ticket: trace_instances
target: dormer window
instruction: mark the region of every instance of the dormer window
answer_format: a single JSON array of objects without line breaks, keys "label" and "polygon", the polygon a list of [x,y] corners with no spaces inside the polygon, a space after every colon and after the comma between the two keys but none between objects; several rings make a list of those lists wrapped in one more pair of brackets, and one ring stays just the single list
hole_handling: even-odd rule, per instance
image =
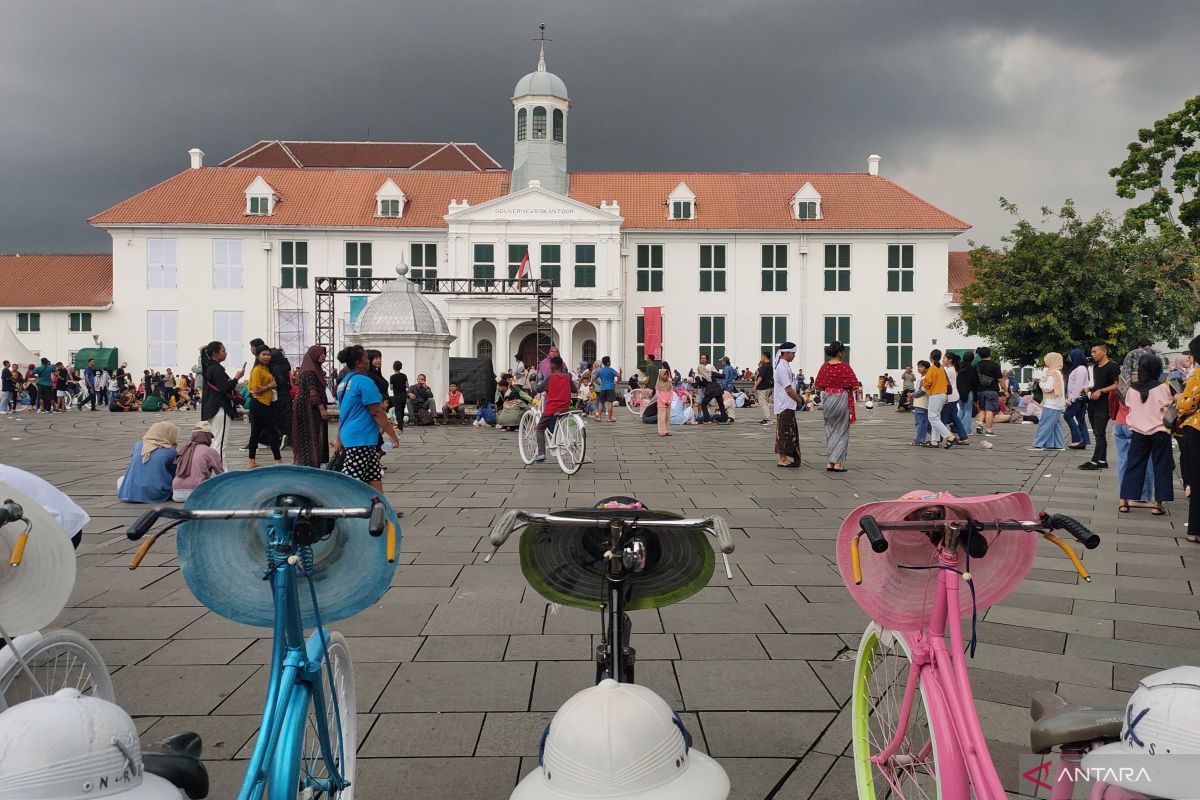
[{"label": "dormer window", "polygon": [[246,201],[245,210],[246,215],[268,216],[273,214],[274,206],[278,200],[273,188],[259,175],[245,190]]},{"label": "dormer window", "polygon": [[677,220],[690,220],[695,218],[695,195],[685,183],[680,182],[667,198],[667,202],[670,214],[668,219]]},{"label": "dormer window", "polygon": [[821,196],[809,181],[797,192],[792,199],[793,218],[797,220],[821,220]]},{"label": "dormer window", "polygon": [[381,218],[402,218],[407,199],[403,191],[389,178],[376,193],[377,207],[377,216]]}]

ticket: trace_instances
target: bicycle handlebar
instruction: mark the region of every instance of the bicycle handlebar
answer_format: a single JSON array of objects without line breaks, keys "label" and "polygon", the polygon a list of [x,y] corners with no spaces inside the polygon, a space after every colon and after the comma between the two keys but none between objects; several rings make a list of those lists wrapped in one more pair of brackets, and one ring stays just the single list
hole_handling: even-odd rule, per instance
[{"label": "bicycle handlebar", "polygon": [[1100,544],[1100,537],[1074,518],[1060,514],[1055,514],[1048,517],[1049,526],[1053,529],[1066,531],[1087,549],[1094,549]]},{"label": "bicycle handlebar", "polygon": [[147,534],[158,519],[162,518],[186,521],[254,519],[268,519],[278,515],[287,518],[301,519],[324,518],[365,518],[369,520],[369,533],[375,537],[382,535],[387,528],[387,510],[379,497],[374,496],[369,507],[341,508],[283,506],[254,509],[200,509],[192,510],[167,508],[148,510],[125,531],[130,541],[137,541]]},{"label": "bicycle handlebar", "polygon": [[[597,525],[601,521],[594,517],[578,517],[565,513],[539,513],[510,509],[503,512],[494,524],[488,538],[491,545],[497,549],[505,543],[519,522],[537,523],[541,524],[550,523],[585,525]],[[727,555],[734,551],[735,545],[730,529],[724,518],[718,515],[707,518],[677,519],[646,519],[639,517],[636,511],[632,510],[628,520],[642,528],[684,528],[691,529],[702,528],[716,537],[720,553]],[[485,558],[485,563],[490,560],[490,555]]]}]

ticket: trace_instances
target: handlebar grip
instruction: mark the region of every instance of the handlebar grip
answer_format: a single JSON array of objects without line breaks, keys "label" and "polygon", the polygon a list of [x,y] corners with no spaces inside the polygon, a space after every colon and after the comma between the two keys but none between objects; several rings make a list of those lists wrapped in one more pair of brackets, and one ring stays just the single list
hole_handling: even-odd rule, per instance
[{"label": "handlebar grip", "polygon": [[1074,518],[1060,514],[1053,514],[1048,521],[1053,529],[1063,530],[1067,532],[1087,549],[1094,549],[1100,544],[1100,537]]},{"label": "handlebar grip", "polygon": [[518,510],[510,509],[504,511],[496,521],[493,526],[489,535],[489,542],[493,547],[498,548],[504,544],[511,534],[519,517],[520,513]]},{"label": "handlebar grip", "polygon": [[377,498],[373,498],[369,520],[369,532],[372,537],[378,537],[384,533],[387,528],[388,523],[386,509],[383,503]]},{"label": "handlebar grip", "polygon": [[874,517],[870,515],[865,515],[860,518],[859,522],[861,530],[867,537],[870,542],[872,549],[875,553],[884,553],[888,548],[888,543]]},{"label": "handlebar grip", "polygon": [[0,526],[21,520],[24,516],[23,507],[19,504],[12,500],[5,500],[0,506]]},{"label": "handlebar grip", "polygon": [[730,528],[722,516],[715,516],[711,518],[713,532],[717,539],[720,550],[724,554],[729,554],[735,551],[735,545]]},{"label": "handlebar grip", "polygon": [[29,537],[29,530],[27,527],[19,536],[11,551],[10,566],[17,567],[21,565]]},{"label": "handlebar grip", "polygon": [[156,510],[149,510],[142,514],[127,530],[127,536],[130,541],[139,541],[152,527],[159,517],[159,512]]},{"label": "handlebar grip", "polygon": [[145,557],[149,552],[159,535],[155,534],[147,538],[136,552],[129,566],[130,571],[138,568]]}]

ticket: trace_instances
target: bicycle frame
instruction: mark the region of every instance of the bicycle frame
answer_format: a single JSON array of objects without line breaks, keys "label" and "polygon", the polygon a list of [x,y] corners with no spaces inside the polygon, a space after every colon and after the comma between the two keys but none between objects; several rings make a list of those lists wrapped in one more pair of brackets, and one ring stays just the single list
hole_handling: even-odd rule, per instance
[{"label": "bicycle frame", "polygon": [[[278,511],[270,520],[270,547],[283,558],[270,575],[274,600],[273,642],[269,681],[259,734],[238,796],[238,800],[260,800],[269,785],[269,800],[295,800],[297,787],[294,782],[298,770],[309,703],[314,704],[321,755],[330,776],[316,788],[325,791],[344,788],[348,785],[337,768],[324,705],[323,670],[328,632],[318,628],[305,641],[301,618],[296,568],[287,558],[296,551],[288,519]],[[335,731],[337,754],[344,751],[341,729]]]},{"label": "bicycle frame", "polygon": [[[956,551],[938,548],[938,584],[928,625],[924,630],[903,632],[912,650],[912,664],[905,688],[897,731],[893,739],[879,755],[871,758],[878,765],[891,757],[902,744],[919,683],[924,687],[930,723],[939,752],[938,771],[943,796],[949,798],[968,797],[970,787],[978,800],[1006,800],[1006,795],[991,758],[976,712],[965,660],[961,620],[947,610],[959,608],[959,558]],[[949,629],[950,645],[945,642],[947,625]]]}]

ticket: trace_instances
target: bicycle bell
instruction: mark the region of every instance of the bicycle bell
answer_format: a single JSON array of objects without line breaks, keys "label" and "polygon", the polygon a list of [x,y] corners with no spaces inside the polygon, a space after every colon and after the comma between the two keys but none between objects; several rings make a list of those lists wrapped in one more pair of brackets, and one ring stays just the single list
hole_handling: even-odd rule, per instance
[{"label": "bicycle bell", "polygon": [[646,565],[647,555],[647,550],[643,540],[636,538],[628,543],[623,549],[622,554],[622,560],[624,568],[627,572],[641,573]]},{"label": "bicycle bell", "polygon": [[67,688],[51,696],[32,699],[13,706],[0,715],[0,753],[5,754],[0,766],[0,800],[90,800],[94,798],[120,798],[124,800],[181,800],[182,795],[176,787],[162,778],[145,773],[136,726],[126,712],[115,704],[79,693],[77,689]]}]

